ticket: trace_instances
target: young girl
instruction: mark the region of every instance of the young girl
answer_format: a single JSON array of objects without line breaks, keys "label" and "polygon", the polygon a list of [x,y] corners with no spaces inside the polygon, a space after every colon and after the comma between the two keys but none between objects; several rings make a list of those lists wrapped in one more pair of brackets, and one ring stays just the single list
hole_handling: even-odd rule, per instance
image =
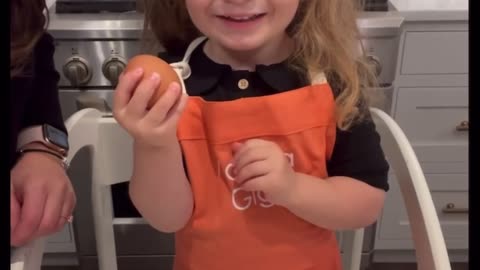
[{"label": "young girl", "polygon": [[174,82],[153,107],[147,111],[147,103],[156,87],[163,82],[157,73],[142,81],[142,69],[123,74],[116,91],[114,113],[117,120],[135,139],[134,170],[129,191],[135,207],[152,226],[163,232],[176,232],[176,270],[255,269],[341,269],[340,257],[334,231],[364,227],[375,221],[383,205],[387,182],[388,165],[379,144],[379,137],[369,114],[365,89],[371,85],[372,77],[362,61],[357,34],[354,1],[318,0],[177,0],[173,1],[152,1],[147,8],[147,23],[167,50],[161,57],[181,68],[185,89]]}]

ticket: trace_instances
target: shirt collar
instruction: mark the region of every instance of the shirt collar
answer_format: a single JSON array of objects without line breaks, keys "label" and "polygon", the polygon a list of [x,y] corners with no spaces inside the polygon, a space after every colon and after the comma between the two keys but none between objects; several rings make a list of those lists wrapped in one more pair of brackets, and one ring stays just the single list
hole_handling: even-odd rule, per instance
[{"label": "shirt collar", "polygon": [[[205,41],[192,52],[189,64],[192,72],[189,78],[185,80],[185,85],[188,90],[190,95],[200,96],[216,87],[222,77],[230,72],[234,72],[229,65],[221,64],[215,62],[208,57],[204,52],[203,48]],[[306,80],[298,73],[289,68],[287,61],[279,63],[270,65],[259,65],[256,67],[256,71],[260,78],[275,91],[281,92],[302,87],[307,85]]]}]

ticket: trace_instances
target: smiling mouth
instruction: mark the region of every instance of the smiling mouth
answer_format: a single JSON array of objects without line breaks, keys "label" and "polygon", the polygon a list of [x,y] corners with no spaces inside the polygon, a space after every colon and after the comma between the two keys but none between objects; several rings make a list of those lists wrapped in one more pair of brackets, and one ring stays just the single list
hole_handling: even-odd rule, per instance
[{"label": "smiling mouth", "polygon": [[255,20],[265,16],[267,14],[265,13],[260,13],[262,14],[258,14],[247,16],[225,16],[221,15],[217,16],[219,18],[230,21],[237,22],[246,22]]}]

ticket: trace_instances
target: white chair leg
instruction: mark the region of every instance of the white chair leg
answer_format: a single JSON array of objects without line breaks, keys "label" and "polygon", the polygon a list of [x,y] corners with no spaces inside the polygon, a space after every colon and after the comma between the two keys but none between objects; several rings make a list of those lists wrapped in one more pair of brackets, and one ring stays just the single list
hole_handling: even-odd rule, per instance
[{"label": "white chair leg", "polygon": [[361,257],[363,245],[364,235],[364,228],[351,231],[344,231],[342,240],[344,245],[343,252],[343,256],[342,260],[344,270],[359,270],[361,263]]},{"label": "white chair leg", "polygon": [[92,183],[92,202],[94,219],[94,223],[96,242],[98,257],[99,270],[117,270],[117,260],[115,246],[115,241],[113,227],[113,223],[111,195],[109,188],[106,186],[99,187]]},{"label": "white chair leg", "polygon": [[40,270],[41,268],[44,250],[45,244],[45,238],[39,238],[22,247],[15,249],[11,255],[11,263],[10,270]]}]

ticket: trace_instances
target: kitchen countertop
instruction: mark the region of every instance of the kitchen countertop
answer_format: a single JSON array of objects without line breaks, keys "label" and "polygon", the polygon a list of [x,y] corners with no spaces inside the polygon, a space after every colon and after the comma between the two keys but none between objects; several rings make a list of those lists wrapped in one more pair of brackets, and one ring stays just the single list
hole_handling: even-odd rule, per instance
[{"label": "kitchen countertop", "polygon": [[393,6],[397,13],[405,18],[405,21],[468,21],[468,0],[390,0],[391,5]]}]

